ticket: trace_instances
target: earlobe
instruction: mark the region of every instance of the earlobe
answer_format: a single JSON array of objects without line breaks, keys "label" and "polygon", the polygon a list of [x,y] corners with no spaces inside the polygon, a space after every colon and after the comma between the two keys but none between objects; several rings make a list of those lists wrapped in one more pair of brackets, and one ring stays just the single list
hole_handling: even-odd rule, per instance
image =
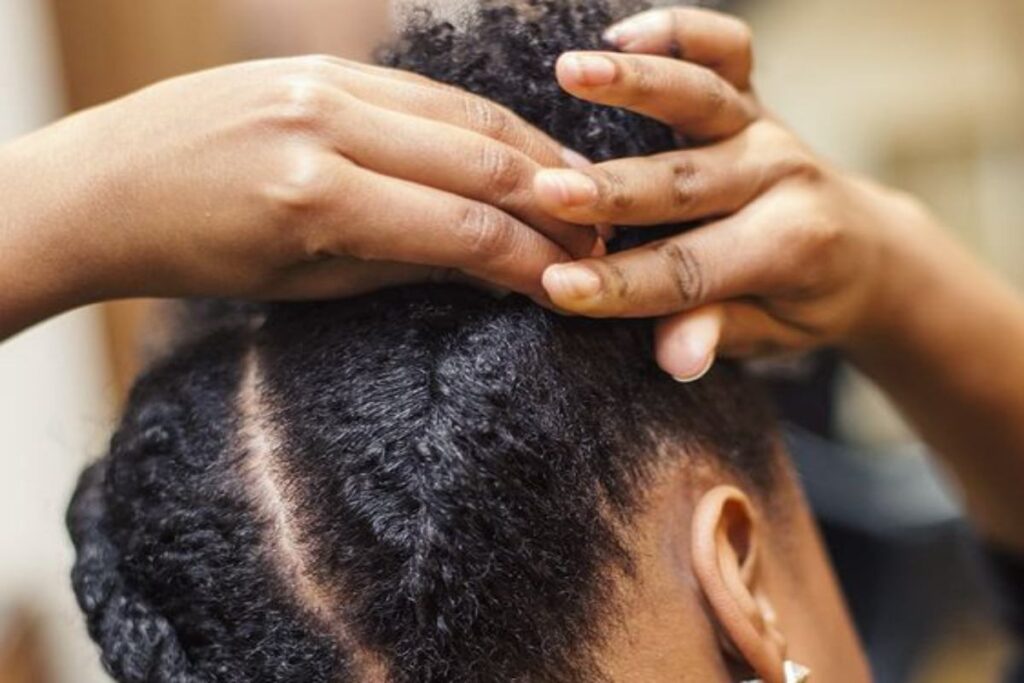
[{"label": "earlobe", "polygon": [[786,641],[777,627],[774,608],[761,580],[760,563],[762,559],[759,533],[753,506],[745,493],[734,486],[719,486],[702,495],[693,515],[692,555],[695,574],[729,649],[747,664],[753,674],[767,683],[785,683]]}]

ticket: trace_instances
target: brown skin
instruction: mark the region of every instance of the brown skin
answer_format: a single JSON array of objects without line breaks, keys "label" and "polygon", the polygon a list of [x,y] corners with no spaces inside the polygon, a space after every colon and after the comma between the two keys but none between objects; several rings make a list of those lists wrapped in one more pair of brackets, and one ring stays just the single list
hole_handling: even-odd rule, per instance
[{"label": "brown skin", "polygon": [[[389,284],[460,275],[526,293],[574,313],[597,316],[665,316],[659,328],[658,360],[671,374],[693,380],[715,359],[836,345],[892,395],[964,485],[970,512],[983,534],[1024,552],[1024,500],[1019,495],[1024,467],[1024,303],[955,244],[913,200],[827,166],[761,110],[750,90],[750,31],[736,20],[698,9],[657,10],[609,35],[627,54],[603,53],[590,66],[571,54],[559,63],[558,78],[575,96],[634,109],[670,123],[705,146],[642,160],[624,160],[582,169],[581,176],[550,172],[566,165],[556,144],[495,106],[415,77],[322,57],[258,62],[177,79],[63,122],[0,150],[0,180],[8,200],[0,224],[0,338],[82,303],[130,295],[197,295],[296,298],[354,294]],[[670,472],[656,488],[635,536],[643,562],[637,582],[623,582],[624,628],[610,634],[603,659],[618,680],[739,680],[750,673],[780,683],[783,656],[811,665],[818,680],[858,683],[869,678],[805,505],[791,481],[769,509],[724,475]],[[648,224],[711,218],[709,225],[656,246],[566,265],[571,258],[603,253],[590,224]]]},{"label": "brown skin", "polygon": [[717,468],[693,465],[694,458],[682,458],[647,489],[645,507],[631,536],[636,564],[635,574],[619,580],[618,612],[598,656],[604,669],[615,683],[686,681],[729,683],[758,678],[770,683],[783,683],[783,663],[789,658],[813,670],[812,682],[865,683],[872,679],[814,523],[793,474],[783,470],[768,502],[746,491],[747,485]]},{"label": "brown skin", "polygon": [[[556,217],[585,224],[646,225],[704,218],[711,222],[693,232],[629,252],[549,268],[543,280],[551,300],[563,310],[590,316],[665,316],[658,329],[658,360],[665,370],[684,380],[697,379],[717,355],[736,357],[800,351],[828,345],[838,347],[894,399],[961,483],[973,521],[989,539],[1024,553],[1024,498],[1018,494],[1024,479],[1024,301],[955,243],[916,200],[828,166],[769,116],[744,125],[736,112],[757,110],[750,88],[751,31],[736,19],[696,8],[651,11],[612,29],[608,38],[629,54],[572,54],[560,62],[557,76],[569,93],[596,102],[627,106],[670,122],[702,112],[719,111],[732,125],[710,126],[705,146],[644,159],[619,160],[573,171],[543,171],[534,182],[540,202]],[[613,62],[615,70],[596,79],[580,74],[578,59],[595,56]],[[712,110],[694,105],[694,80],[703,80],[719,96]],[[669,59],[679,50],[689,62]]]},{"label": "brown skin", "polygon": [[551,217],[540,209],[531,192],[533,176],[542,168],[565,166],[562,147],[506,110],[487,101],[410,74],[327,57],[305,57],[238,64],[163,82],[110,104],[81,113],[0,149],[0,180],[6,198],[0,240],[0,339],[49,316],[85,303],[121,297],[213,295],[279,299],[346,296],[397,283],[465,276],[546,300],[540,281],[542,271],[553,264],[604,250],[594,230]]}]

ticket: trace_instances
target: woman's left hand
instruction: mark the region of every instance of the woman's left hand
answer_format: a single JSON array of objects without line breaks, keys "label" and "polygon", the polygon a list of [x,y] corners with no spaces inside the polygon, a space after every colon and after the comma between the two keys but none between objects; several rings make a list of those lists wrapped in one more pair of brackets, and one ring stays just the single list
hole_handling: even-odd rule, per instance
[{"label": "woman's left hand", "polygon": [[880,315],[886,268],[883,255],[891,252],[887,243],[927,220],[914,201],[868,182],[836,171],[821,161],[788,130],[763,113],[751,89],[752,51],[750,29],[738,19],[708,10],[681,8],[649,11],[611,28],[606,38],[623,52],[569,53],[558,64],[558,81],[573,95],[596,103],[623,107],[665,122],[698,146],[644,158],[616,160],[579,169],[541,171],[534,184],[541,205],[554,216],[574,223],[640,226],[702,221],[694,230],[629,251],[550,267],[543,280],[549,297],[561,310],[593,317],[662,317],[657,330],[658,361],[668,373],[685,381],[700,377],[719,355],[735,357],[804,350],[824,345],[855,345],[869,336]]}]

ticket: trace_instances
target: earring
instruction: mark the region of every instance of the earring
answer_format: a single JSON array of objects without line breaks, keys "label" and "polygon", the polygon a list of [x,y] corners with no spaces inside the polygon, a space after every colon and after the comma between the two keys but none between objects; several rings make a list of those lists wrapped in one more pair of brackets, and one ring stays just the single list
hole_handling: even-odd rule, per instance
[{"label": "earring", "polygon": [[[784,664],[785,683],[809,683],[811,673],[809,669],[801,665],[791,661],[786,661]],[[742,683],[763,683],[762,679],[753,679]]]}]

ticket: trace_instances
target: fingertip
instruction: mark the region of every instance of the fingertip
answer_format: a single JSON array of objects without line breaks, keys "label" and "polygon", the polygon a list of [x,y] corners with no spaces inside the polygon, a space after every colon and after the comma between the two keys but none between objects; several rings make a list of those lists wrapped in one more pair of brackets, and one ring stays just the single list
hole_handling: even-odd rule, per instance
[{"label": "fingertip", "polygon": [[721,310],[716,306],[710,306],[662,321],[656,329],[656,358],[659,366],[680,383],[694,382],[704,377],[711,369],[716,361],[718,345],[721,337],[722,321]]},{"label": "fingertip", "polygon": [[602,40],[606,43],[614,47],[619,48],[623,41],[623,32],[620,25],[614,25],[607,29],[602,35]]},{"label": "fingertip", "polygon": [[705,364],[699,369],[691,374],[672,375],[673,379],[680,384],[691,384],[699,381],[705,377],[713,368],[716,361],[716,355],[712,353],[706,356]]},{"label": "fingertip", "polygon": [[625,52],[634,51],[651,40],[652,36],[657,36],[664,32],[666,25],[666,13],[662,10],[651,10],[626,19],[610,27],[603,35],[604,40],[615,47]]}]

